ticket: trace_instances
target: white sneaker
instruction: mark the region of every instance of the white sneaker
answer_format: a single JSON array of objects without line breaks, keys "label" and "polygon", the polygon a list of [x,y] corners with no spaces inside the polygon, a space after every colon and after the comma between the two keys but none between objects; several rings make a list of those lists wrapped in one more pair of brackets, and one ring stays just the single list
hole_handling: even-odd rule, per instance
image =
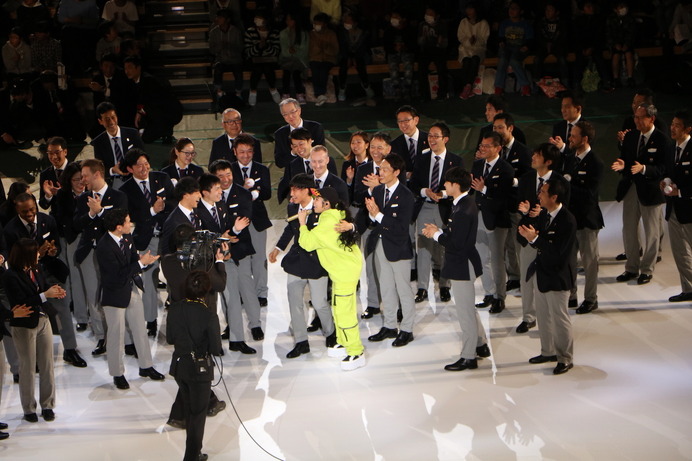
[{"label": "white sneaker", "polygon": [[325,95],[320,95],[319,97],[318,95],[316,102],[316,106],[321,106],[327,102],[327,96]]},{"label": "white sneaker", "polygon": [[250,92],[248,98],[248,104],[253,107],[256,105],[257,101],[257,93],[255,92]]},{"label": "white sneaker", "polygon": [[330,347],[327,348],[328,356],[334,358],[343,358],[347,356],[346,350],[345,349],[343,345],[337,344],[336,346]]},{"label": "white sneaker", "polygon": [[276,104],[279,104],[281,101],[281,97],[278,91],[276,90],[271,91],[270,89],[270,93],[273,100]]},{"label": "white sneaker", "polygon": [[366,96],[367,99],[372,99],[375,95],[374,91],[371,86],[367,86],[369,87],[365,88]]},{"label": "white sneaker", "polygon": [[342,102],[346,100],[346,90],[344,89],[340,89],[338,95],[338,101]]},{"label": "white sneaker", "polygon": [[341,365],[342,370],[347,371],[351,371],[361,367],[365,366],[365,360],[364,353],[356,356],[347,356],[342,360]]}]

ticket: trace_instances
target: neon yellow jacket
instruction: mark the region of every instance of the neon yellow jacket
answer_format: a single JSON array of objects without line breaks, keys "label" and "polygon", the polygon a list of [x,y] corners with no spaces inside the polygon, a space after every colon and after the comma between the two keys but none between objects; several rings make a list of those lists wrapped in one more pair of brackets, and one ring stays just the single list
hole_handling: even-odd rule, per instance
[{"label": "neon yellow jacket", "polygon": [[357,283],[360,277],[362,266],[362,253],[356,244],[351,247],[344,247],[339,240],[339,234],[334,228],[345,215],[341,210],[329,209],[320,214],[317,225],[311,231],[306,225],[300,226],[299,245],[307,251],[316,251],[321,264],[328,273],[334,283]]}]

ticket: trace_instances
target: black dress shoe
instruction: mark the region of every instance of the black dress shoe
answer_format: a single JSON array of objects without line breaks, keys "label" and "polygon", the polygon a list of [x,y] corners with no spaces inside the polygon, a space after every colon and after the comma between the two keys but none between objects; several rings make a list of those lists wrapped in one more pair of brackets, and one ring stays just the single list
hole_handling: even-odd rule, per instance
[{"label": "black dress shoe", "polygon": [[225,401],[221,401],[217,400],[215,404],[207,410],[207,417],[211,417],[215,416],[226,408],[226,404]]},{"label": "black dress shoe", "polygon": [[411,269],[410,276],[410,282],[417,281],[417,270],[415,269]]},{"label": "black dress shoe", "polygon": [[166,283],[159,281],[157,283],[157,289],[166,289],[167,287]]},{"label": "black dress shoe", "polygon": [[307,332],[315,332],[319,330],[322,326],[321,321],[318,315],[317,316],[316,314],[311,323],[307,328]]},{"label": "black dress shoe", "polygon": [[529,359],[529,363],[535,364],[539,364],[549,362],[556,362],[557,360],[557,356],[553,355],[554,356],[547,356],[539,355]]},{"label": "black dress shoe", "polygon": [[124,346],[124,348],[125,354],[129,356],[133,356],[138,359],[138,356],[136,348],[134,344],[128,344]]},{"label": "black dress shoe", "polygon": [[522,321],[519,325],[518,325],[516,329],[516,333],[525,333],[536,326],[536,322],[535,320],[531,322]]},{"label": "black dress shoe", "polygon": [[1,422],[0,423],[0,430],[3,430],[8,428],[8,424]]},{"label": "black dress shoe", "polygon": [[96,348],[91,352],[92,356],[98,356],[102,355],[106,353],[106,345],[105,340],[101,339],[102,340],[98,340]]},{"label": "black dress shoe", "polygon": [[147,333],[149,337],[155,337],[157,333],[157,322],[156,320],[151,322],[147,322]]},{"label": "black dress shoe", "polygon": [[44,420],[48,422],[54,421],[55,419],[55,415],[53,410],[51,409],[43,409],[41,414]]},{"label": "black dress shoe", "polygon": [[253,348],[249,347],[244,341],[229,341],[229,351],[236,351],[240,352],[244,354],[256,354],[257,351]]},{"label": "black dress shoe", "polygon": [[520,289],[520,280],[508,280],[506,284],[506,291],[512,291],[510,290]]},{"label": "black dress shoe", "polygon": [[180,420],[170,419],[170,417],[166,424],[172,427],[174,427],[180,429],[186,429],[186,423],[184,420]]},{"label": "black dress shoe", "polygon": [[365,311],[361,314],[361,318],[364,319],[369,319],[373,317],[375,315],[380,314],[381,311],[379,307],[374,307],[368,306]]},{"label": "black dress shoe", "polygon": [[619,282],[625,282],[633,279],[638,277],[639,274],[626,271],[620,275],[616,277],[616,281]]},{"label": "black dress shoe", "polygon": [[198,456],[198,460],[196,461],[207,461],[208,459],[208,455],[203,453],[200,453]]},{"label": "black dress shoe", "polygon": [[598,303],[597,301],[593,302],[585,300],[576,311],[577,314],[586,314],[598,309]]},{"label": "black dress shoe", "polygon": [[661,256],[657,256],[656,262],[659,263],[662,261],[662,257]]},{"label": "black dress shoe", "polygon": [[268,305],[268,301],[266,297],[259,297],[257,298],[259,303],[260,307],[265,307]]},{"label": "black dress shoe", "polygon": [[415,339],[411,332],[401,331],[400,331],[395,339],[392,344],[393,347],[401,347],[406,345]]},{"label": "black dress shoe", "polygon": [[648,284],[651,280],[652,279],[652,275],[642,274],[638,277],[637,282],[637,284],[640,285]]},{"label": "black dress shoe", "polygon": [[500,299],[494,299],[491,307],[489,311],[492,314],[501,313],[505,308],[505,301]]},{"label": "black dress shoe", "polygon": [[264,335],[263,331],[261,327],[255,327],[251,329],[251,333],[254,340],[259,341],[260,341],[264,339]]},{"label": "black dress shoe", "polygon": [[440,298],[441,302],[448,302],[452,299],[451,298],[450,288],[446,287],[441,287],[440,290]]},{"label": "black dress shoe", "polygon": [[444,369],[448,371],[461,371],[467,369],[474,369],[478,368],[476,359],[467,359],[461,358],[457,362],[445,366]]},{"label": "black dress shoe", "polygon": [[298,342],[295,346],[291,351],[287,353],[286,357],[289,359],[296,358],[303,354],[306,354],[310,352],[309,342],[306,340]]},{"label": "black dress shoe", "polygon": [[19,384],[19,375],[17,374],[13,374],[13,383],[17,384],[18,382]]},{"label": "black dress shoe", "polygon": [[403,312],[400,306],[397,310],[397,322],[400,323],[402,322],[403,318]]},{"label": "black dress shoe", "polygon": [[618,261],[623,261],[627,260],[627,257],[625,253],[621,253],[621,254],[616,255],[615,259]]},{"label": "black dress shoe", "polygon": [[438,269],[432,269],[432,274],[433,278],[435,281],[439,281],[440,277],[440,270]]},{"label": "black dress shoe", "polygon": [[423,289],[418,289],[414,301],[417,303],[423,302],[423,301],[428,299],[428,294],[427,290]]},{"label": "black dress shoe", "polygon": [[482,301],[483,302],[476,303],[475,306],[477,308],[482,308],[487,307],[491,305],[494,299],[495,298],[491,295],[485,295]]},{"label": "black dress shoe", "polygon": [[129,389],[130,387],[128,382],[124,376],[117,376],[113,378],[116,388],[123,390]]},{"label": "black dress shoe", "polygon": [[479,346],[476,349],[476,353],[478,357],[485,358],[489,357],[491,354],[489,347],[487,344],[483,344],[485,345]]},{"label": "black dress shoe", "polygon": [[159,372],[153,367],[148,367],[150,368],[140,368],[139,371],[139,376],[142,377],[147,377],[151,379],[151,380],[160,381],[164,380],[165,376]]},{"label": "black dress shoe", "polygon": [[227,326],[224,330],[221,336],[221,339],[224,340],[228,340],[229,338],[229,327]]},{"label": "black dress shoe", "polygon": [[76,327],[76,331],[81,332],[86,330],[87,328],[87,323],[77,323]]},{"label": "black dress shoe", "polygon": [[9,438],[10,434],[9,433],[0,431],[0,440],[4,440],[8,438]]},{"label": "black dress shoe", "polygon": [[325,338],[325,346],[328,348],[332,348],[336,346],[337,342],[336,331],[334,331],[334,332]]},{"label": "black dress shoe", "polygon": [[686,293],[684,292],[677,295],[672,296],[669,298],[669,302],[677,302],[692,301],[692,292],[688,292]]},{"label": "black dress shoe", "polygon": [[36,413],[31,413],[29,414],[24,414],[23,419],[27,421],[28,422],[34,423],[38,422],[38,417]]},{"label": "black dress shoe", "polygon": [[66,349],[63,354],[63,360],[66,362],[71,364],[76,367],[83,368],[87,366],[87,364],[75,349]]},{"label": "black dress shoe", "polygon": [[573,368],[573,364],[572,363],[566,364],[562,363],[558,363],[556,367],[553,370],[553,374],[556,375],[563,374],[565,373],[572,368]]},{"label": "black dress shoe", "polygon": [[392,329],[384,327],[382,327],[379,332],[375,334],[368,337],[368,341],[375,342],[379,342],[389,338],[396,338],[398,335],[396,329]]},{"label": "black dress shoe", "polygon": [[568,303],[568,307],[571,308],[577,308],[579,304],[578,305],[578,300],[575,298],[571,298],[573,299],[569,299]]}]

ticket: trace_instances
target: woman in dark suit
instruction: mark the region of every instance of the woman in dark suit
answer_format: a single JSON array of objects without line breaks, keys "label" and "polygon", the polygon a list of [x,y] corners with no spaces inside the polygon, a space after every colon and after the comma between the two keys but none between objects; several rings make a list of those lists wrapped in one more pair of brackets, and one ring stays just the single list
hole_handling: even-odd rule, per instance
[{"label": "woman in dark suit", "polygon": [[47,300],[51,298],[64,298],[66,294],[64,289],[57,284],[49,287],[39,269],[38,258],[38,244],[35,240],[23,238],[17,241],[11,249],[8,262],[9,268],[2,277],[5,290],[10,305],[26,305],[32,309],[30,316],[23,318],[12,318],[10,322],[12,337],[20,360],[19,375],[20,399],[24,413],[24,420],[37,423],[35,392],[35,372],[38,365],[40,375],[40,403],[44,420],[49,421],[54,420],[55,388],[53,369],[52,338],[52,330],[47,314],[52,308]]},{"label": "woman in dark suit", "polygon": [[184,461],[207,460],[207,455],[201,453],[204,431],[212,380],[214,379],[211,355],[220,355],[222,350],[218,316],[207,306],[205,299],[211,288],[211,279],[205,271],[193,271],[186,278],[184,284],[185,299],[172,304],[168,311],[166,336],[168,343],[174,345],[170,374],[175,377],[184,405],[187,437]]},{"label": "woman in dark suit", "polygon": [[[357,168],[362,164],[366,163],[371,160],[369,149],[369,137],[367,133],[363,131],[355,131],[350,138],[350,152],[344,160],[341,173],[341,177],[348,186],[350,202],[353,202],[354,196],[354,190],[355,186],[354,181]],[[354,217],[359,208],[351,206],[351,212]]]},{"label": "woman in dark suit", "polygon": [[195,150],[195,146],[191,139],[184,137],[178,139],[175,145],[170,152],[170,156],[169,165],[165,167],[161,170],[169,175],[174,185],[183,177],[188,176],[198,179],[204,172],[203,168],[197,165],[192,163],[197,154]]}]

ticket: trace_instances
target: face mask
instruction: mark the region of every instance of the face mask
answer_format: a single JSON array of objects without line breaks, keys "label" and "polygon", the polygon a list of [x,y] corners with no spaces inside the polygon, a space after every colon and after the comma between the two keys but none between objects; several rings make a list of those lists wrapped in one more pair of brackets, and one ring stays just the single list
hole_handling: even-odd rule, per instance
[{"label": "face mask", "polygon": [[349,31],[352,30],[353,26],[352,24],[348,23],[344,23],[344,26],[345,30]]},{"label": "face mask", "polygon": [[430,25],[434,24],[435,20],[435,17],[433,16],[427,15],[426,14],[424,18],[426,23]]},{"label": "face mask", "polygon": [[314,29],[316,32],[320,32],[322,29],[322,25],[316,24],[314,25]]},{"label": "face mask", "polygon": [[400,24],[400,20],[397,18],[391,18],[390,22],[393,27],[398,27]]},{"label": "face mask", "polygon": [[261,27],[265,25],[265,21],[264,20],[259,18],[255,18],[254,20],[254,24],[258,27]]},{"label": "face mask", "polygon": [[624,8],[620,8],[617,10],[617,14],[620,16],[625,16],[627,14],[628,10],[629,9],[622,7]]}]

